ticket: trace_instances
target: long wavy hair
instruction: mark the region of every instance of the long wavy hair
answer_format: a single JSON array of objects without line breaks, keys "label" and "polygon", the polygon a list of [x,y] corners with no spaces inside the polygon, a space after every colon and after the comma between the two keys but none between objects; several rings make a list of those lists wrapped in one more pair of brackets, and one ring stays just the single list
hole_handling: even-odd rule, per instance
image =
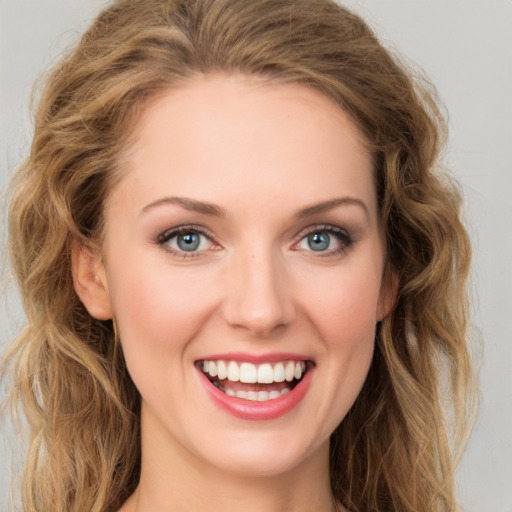
[{"label": "long wavy hair", "polygon": [[112,322],[92,319],[76,295],[71,274],[70,249],[74,240],[87,244],[102,237],[104,202],[116,181],[134,122],[149,101],[199,74],[223,73],[256,76],[280,83],[299,83],[323,92],[350,115],[364,135],[374,160],[374,174],[387,255],[385,278],[395,275],[399,288],[394,310],[378,325],[374,360],[358,400],[331,437],[330,474],[333,495],[348,509],[355,512],[453,512],[456,508],[454,477],[456,456],[465,436],[473,379],[468,341],[468,304],[467,281],[471,248],[460,216],[461,198],[457,187],[437,162],[445,137],[445,127],[432,86],[417,78],[381,45],[364,20],[330,0],[120,0],[112,2],[97,18],[78,43],[50,72],[39,95],[31,152],[13,177],[9,221],[10,258],[27,316],[27,326],[15,340],[5,360],[13,381],[10,405],[20,408],[29,426],[28,449],[22,480],[22,507],[25,512],[115,512],[136,487],[140,470],[140,397],[128,375],[122,357],[116,357]]}]

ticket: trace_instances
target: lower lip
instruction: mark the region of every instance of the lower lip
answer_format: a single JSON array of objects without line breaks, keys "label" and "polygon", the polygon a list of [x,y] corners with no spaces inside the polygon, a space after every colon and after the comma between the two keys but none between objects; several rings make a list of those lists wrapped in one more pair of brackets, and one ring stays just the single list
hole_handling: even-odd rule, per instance
[{"label": "lower lip", "polygon": [[231,415],[241,419],[255,421],[262,421],[276,419],[288,413],[299,404],[306,394],[311,384],[314,369],[310,368],[299,383],[289,392],[275,399],[269,400],[263,402],[251,401],[229,396],[214,386],[202,372],[198,370],[202,378],[203,384],[215,404],[223,410]]}]

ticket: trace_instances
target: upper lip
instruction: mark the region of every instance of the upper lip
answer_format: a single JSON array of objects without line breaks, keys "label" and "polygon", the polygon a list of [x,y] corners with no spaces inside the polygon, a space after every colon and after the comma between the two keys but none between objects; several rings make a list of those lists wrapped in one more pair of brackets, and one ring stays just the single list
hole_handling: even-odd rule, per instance
[{"label": "upper lip", "polygon": [[211,354],[200,358],[196,361],[208,360],[206,361],[226,360],[240,362],[249,362],[255,364],[269,363],[283,361],[314,361],[311,357],[301,354],[289,352],[278,352],[258,354],[254,354],[243,352],[231,352],[229,353],[223,353]]}]

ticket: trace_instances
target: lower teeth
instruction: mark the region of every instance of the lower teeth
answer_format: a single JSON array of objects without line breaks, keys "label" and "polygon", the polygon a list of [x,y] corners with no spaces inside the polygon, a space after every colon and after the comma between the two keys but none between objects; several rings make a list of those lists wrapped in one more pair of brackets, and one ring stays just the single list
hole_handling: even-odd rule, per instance
[{"label": "lower teeth", "polygon": [[270,391],[240,391],[242,390],[236,392],[230,389],[224,389],[218,381],[212,381],[213,385],[226,394],[230,396],[239,398],[244,399],[250,401],[257,401],[261,402],[275,399],[288,393],[291,389],[285,388],[280,391],[274,390]]}]

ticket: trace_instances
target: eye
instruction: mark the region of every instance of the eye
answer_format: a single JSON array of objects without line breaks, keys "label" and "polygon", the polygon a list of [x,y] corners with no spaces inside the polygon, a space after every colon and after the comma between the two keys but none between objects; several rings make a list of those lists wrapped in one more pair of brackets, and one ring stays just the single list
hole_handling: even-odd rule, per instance
[{"label": "eye", "polygon": [[305,239],[308,248],[314,251],[324,251],[330,248],[332,249],[332,241],[333,243],[332,237],[329,233],[323,232],[316,232],[308,235]]},{"label": "eye", "polygon": [[188,257],[186,253],[196,253],[210,249],[214,246],[214,244],[209,235],[205,233],[202,229],[195,227],[180,227],[165,232],[158,237],[158,244],[162,246],[167,250],[173,253],[177,253],[184,257]]},{"label": "eye", "polygon": [[340,253],[352,245],[353,242],[350,234],[341,228],[333,226],[316,226],[303,233],[301,239],[295,247],[299,250],[304,250],[310,252],[320,253],[328,255]]}]

